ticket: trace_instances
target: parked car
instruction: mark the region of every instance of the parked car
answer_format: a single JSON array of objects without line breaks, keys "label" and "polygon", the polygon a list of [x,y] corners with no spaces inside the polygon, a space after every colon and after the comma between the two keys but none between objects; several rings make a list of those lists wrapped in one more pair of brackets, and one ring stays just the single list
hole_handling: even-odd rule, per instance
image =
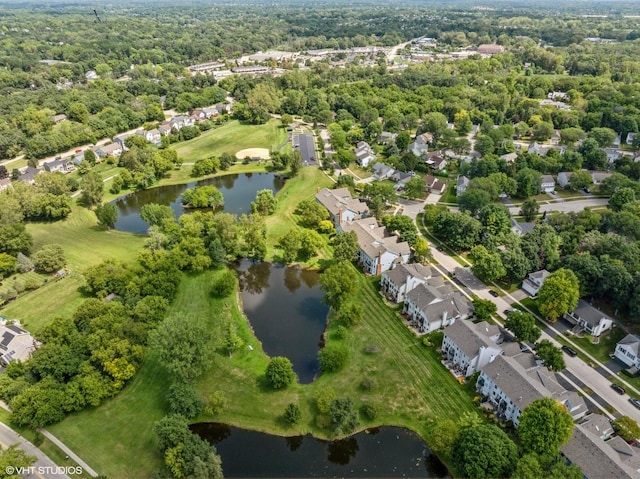
[{"label": "parked car", "polygon": [[489,294],[490,294],[494,297],[499,297],[499,293],[494,290],[490,289],[489,290]]},{"label": "parked car", "polygon": [[636,398],[630,398],[629,401],[630,402],[637,408],[640,409],[640,400]]},{"label": "parked car", "polygon": [[617,393],[622,395],[626,393],[626,390],[621,386],[617,384],[613,383],[612,382],[611,386]]},{"label": "parked car", "polygon": [[577,356],[578,353],[572,348],[568,346],[564,345],[562,346],[562,350],[570,356],[573,357]]}]

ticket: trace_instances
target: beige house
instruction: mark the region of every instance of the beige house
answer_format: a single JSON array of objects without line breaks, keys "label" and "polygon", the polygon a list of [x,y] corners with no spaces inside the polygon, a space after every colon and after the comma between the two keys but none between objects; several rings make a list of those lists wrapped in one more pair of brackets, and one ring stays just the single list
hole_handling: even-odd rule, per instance
[{"label": "beige house", "polygon": [[15,324],[5,324],[0,326],[0,364],[6,366],[12,361],[26,361],[37,348],[38,344],[30,334]]}]

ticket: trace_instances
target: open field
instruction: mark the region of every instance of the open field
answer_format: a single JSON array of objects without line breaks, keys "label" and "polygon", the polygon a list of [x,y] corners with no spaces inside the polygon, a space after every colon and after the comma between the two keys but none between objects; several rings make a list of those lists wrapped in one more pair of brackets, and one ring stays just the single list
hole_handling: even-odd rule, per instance
[{"label": "open field", "polygon": [[[446,418],[456,419],[466,412],[477,412],[470,395],[441,364],[437,352],[424,346],[420,339],[407,329],[395,311],[384,303],[377,290],[377,279],[358,274],[357,301],[365,307],[363,322],[352,329],[344,340],[350,352],[349,363],[342,372],[322,376],[310,385],[294,385],[282,391],[272,391],[265,387],[262,379],[268,360],[233,296],[223,300],[212,298],[209,293],[211,283],[219,271],[208,271],[197,275],[186,275],[171,310],[175,314],[201,316],[211,325],[216,342],[210,346],[217,350],[211,365],[196,386],[205,400],[215,391],[222,391],[227,401],[227,408],[214,417],[202,416],[193,421],[219,421],[241,427],[283,435],[312,434],[325,438],[329,432],[316,424],[313,398],[319,389],[331,385],[340,396],[352,397],[358,407],[364,403],[374,403],[380,411],[374,423],[363,423],[361,427],[385,424],[408,427],[426,438],[435,421]],[[101,407],[70,416],[49,429],[101,473],[110,477],[133,478],[146,477],[161,465],[152,431],[153,422],[165,414],[166,374],[154,358],[147,358],[140,372],[121,394]],[[234,321],[244,346],[230,358],[219,349],[229,321]],[[280,418],[286,405],[292,402],[299,403],[303,418],[297,426],[287,427]],[[367,377],[375,383],[372,391],[364,391],[358,386]],[[378,353],[366,353],[365,348],[372,345],[377,347]],[[330,331],[328,337],[335,342]]]},{"label": "open field", "polygon": [[93,212],[81,207],[74,207],[68,218],[62,221],[50,223],[29,223],[26,229],[34,236],[34,252],[45,244],[61,244],[67,259],[67,267],[71,273],[68,277],[56,280],[51,277],[47,283],[37,290],[20,295],[17,300],[0,309],[0,314],[12,319],[19,319],[31,332],[36,332],[56,317],[70,314],[83,299],[77,289],[83,284],[81,272],[88,267],[99,263],[108,258],[114,258],[127,262],[133,261],[143,245],[144,237],[115,231],[106,231],[99,229]]},{"label": "open field", "polygon": [[284,143],[287,137],[287,132],[282,128],[279,120],[271,120],[263,125],[245,125],[234,119],[220,127],[204,132],[198,137],[188,141],[180,143],[172,147],[184,162],[193,162],[199,159],[211,156],[218,156],[225,152],[234,155],[240,150],[250,148],[265,148],[272,150]]}]

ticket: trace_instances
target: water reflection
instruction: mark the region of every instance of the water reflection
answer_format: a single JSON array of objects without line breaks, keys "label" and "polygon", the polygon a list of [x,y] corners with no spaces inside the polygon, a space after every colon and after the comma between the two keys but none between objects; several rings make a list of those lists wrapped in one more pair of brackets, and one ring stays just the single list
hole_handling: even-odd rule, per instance
[{"label": "water reflection", "polygon": [[290,359],[301,383],[310,383],[319,371],[319,364],[317,358],[318,344],[326,326],[328,307],[322,303],[323,294],[319,287],[317,272],[266,263],[254,263],[244,260],[236,266],[242,295],[243,309],[250,321],[256,336],[261,342],[266,353],[272,356],[284,356]]},{"label": "water reflection", "polygon": [[134,233],[143,234],[148,231],[148,226],[140,217],[140,208],[146,204],[153,203],[171,206],[177,217],[186,212],[181,203],[180,198],[185,190],[194,186],[213,185],[222,191],[225,203],[222,209],[227,212],[238,214],[250,212],[250,204],[255,198],[257,191],[264,189],[270,189],[276,194],[284,185],[284,179],[271,173],[246,173],[244,174],[231,174],[202,180],[186,184],[162,186],[134,192],[113,202],[118,209],[119,217],[115,225],[115,229]]},{"label": "water reflection", "polygon": [[327,441],[316,439],[308,435],[284,438],[214,423],[201,423],[190,426],[193,431],[216,446],[221,456],[225,477],[439,477],[449,477],[446,469],[438,459],[432,455],[420,437],[408,430],[394,427],[383,427],[363,432],[341,440]]}]

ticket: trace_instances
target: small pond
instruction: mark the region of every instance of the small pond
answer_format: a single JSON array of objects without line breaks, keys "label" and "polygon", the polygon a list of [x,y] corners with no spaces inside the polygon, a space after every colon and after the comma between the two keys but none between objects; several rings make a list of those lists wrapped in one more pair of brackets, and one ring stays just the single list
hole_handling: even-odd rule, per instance
[{"label": "small pond", "polygon": [[185,212],[180,200],[181,194],[187,189],[195,186],[212,185],[218,188],[224,195],[224,211],[235,214],[250,213],[250,204],[255,198],[258,191],[264,189],[270,189],[276,193],[284,186],[284,180],[272,173],[245,173],[243,174],[230,174],[206,179],[186,184],[160,186],[144,190],[136,191],[114,201],[117,208],[119,216],[115,226],[117,230],[140,234],[147,233],[149,226],[140,218],[140,210],[143,205],[150,203],[154,203],[171,206],[177,217]]},{"label": "small pond", "polygon": [[439,478],[450,477],[447,470],[418,435],[406,429],[394,427],[383,427],[368,430],[339,441],[327,441],[316,439],[308,435],[286,438],[232,427],[216,423],[201,423],[190,426],[193,431],[216,446],[221,457],[225,477],[334,477]]},{"label": "small pond", "polygon": [[329,307],[322,303],[323,294],[319,286],[319,272],[267,263],[255,263],[245,260],[235,266],[238,273],[244,311],[257,337],[261,342],[266,353],[270,356],[285,356],[290,359],[301,383],[311,383],[319,370],[317,355],[326,323]]}]

